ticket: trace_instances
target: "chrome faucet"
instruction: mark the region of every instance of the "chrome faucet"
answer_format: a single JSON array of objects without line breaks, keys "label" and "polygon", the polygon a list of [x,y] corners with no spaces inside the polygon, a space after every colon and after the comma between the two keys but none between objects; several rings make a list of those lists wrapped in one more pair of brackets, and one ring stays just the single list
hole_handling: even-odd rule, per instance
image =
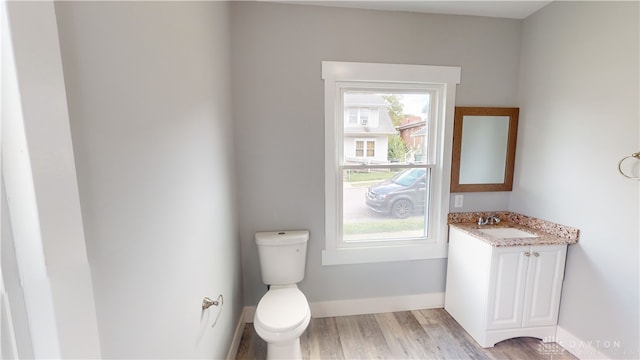
[{"label": "chrome faucet", "polygon": [[501,220],[500,219],[496,214],[492,214],[485,217],[479,217],[477,224],[480,225],[488,225],[486,224],[492,225],[500,223]]}]

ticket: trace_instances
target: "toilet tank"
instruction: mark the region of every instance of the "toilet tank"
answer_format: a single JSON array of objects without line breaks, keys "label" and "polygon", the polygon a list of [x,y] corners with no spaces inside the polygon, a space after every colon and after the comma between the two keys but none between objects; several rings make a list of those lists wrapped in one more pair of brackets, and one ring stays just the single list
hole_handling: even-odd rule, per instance
[{"label": "toilet tank", "polygon": [[295,284],[299,282],[304,278],[305,270],[307,244],[309,237],[309,232],[305,230],[300,230],[296,231],[257,232],[255,235],[255,241],[257,245],[261,272],[263,283],[270,285],[286,285]]}]

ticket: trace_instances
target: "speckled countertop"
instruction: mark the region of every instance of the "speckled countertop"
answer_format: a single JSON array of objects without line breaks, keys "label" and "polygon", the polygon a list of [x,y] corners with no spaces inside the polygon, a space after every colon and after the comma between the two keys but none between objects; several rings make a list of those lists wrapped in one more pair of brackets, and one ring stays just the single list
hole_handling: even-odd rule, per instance
[{"label": "speckled countertop", "polygon": [[[574,244],[578,242],[579,238],[579,230],[568,226],[558,224],[512,212],[468,212],[464,213],[450,213],[448,216],[448,224],[461,230],[493,246],[500,247],[537,245],[553,245]],[[535,237],[521,238],[499,238],[481,232],[480,229],[488,229],[491,228],[515,228],[538,236]],[[501,219],[500,224],[490,225],[478,225],[477,221],[480,216],[484,217],[490,215],[494,215]]]}]

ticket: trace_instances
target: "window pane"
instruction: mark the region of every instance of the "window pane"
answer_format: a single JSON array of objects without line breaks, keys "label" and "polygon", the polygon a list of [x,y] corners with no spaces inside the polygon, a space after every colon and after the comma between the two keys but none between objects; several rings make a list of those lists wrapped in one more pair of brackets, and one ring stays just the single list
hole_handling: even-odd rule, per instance
[{"label": "window pane", "polygon": [[348,123],[351,124],[357,124],[358,112],[357,108],[350,108],[348,112],[349,116],[349,120]]},{"label": "window pane", "polygon": [[[424,164],[431,163],[428,144],[431,136],[428,131],[432,115],[431,102],[431,95],[429,91],[420,92],[402,91],[348,90],[343,92],[343,101],[345,112],[343,139],[344,145],[343,164],[359,163],[362,159],[353,159],[354,156],[359,158],[367,157],[371,164],[406,163],[411,164]],[[368,142],[360,147],[354,142],[356,138],[374,138],[371,148]]]},{"label": "window pane", "polygon": [[367,157],[374,157],[375,155],[375,142],[373,141],[368,141],[367,144]]},{"label": "window pane", "polygon": [[368,125],[369,115],[369,109],[367,108],[364,108],[360,109],[360,123],[363,125]]},{"label": "window pane", "polygon": [[358,157],[363,157],[364,155],[364,141],[355,141],[355,156]]},{"label": "window pane", "polygon": [[387,169],[343,170],[343,240],[346,242],[404,240],[427,237],[427,213],[428,193],[430,177],[430,168],[395,168]]}]

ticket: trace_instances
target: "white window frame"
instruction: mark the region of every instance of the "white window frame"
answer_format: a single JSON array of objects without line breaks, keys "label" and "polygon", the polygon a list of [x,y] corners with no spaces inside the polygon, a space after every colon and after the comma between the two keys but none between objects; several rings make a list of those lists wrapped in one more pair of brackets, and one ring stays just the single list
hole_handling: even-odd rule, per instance
[{"label": "white window frame", "polygon": [[[354,138],[354,153],[353,157],[357,159],[360,159],[375,158],[375,154],[377,143],[375,139],[371,138]],[[359,141],[363,142],[363,155],[358,157],[357,152],[358,148],[357,147],[357,142],[360,142]],[[369,143],[373,143],[373,149],[374,153],[373,156],[368,156],[367,152],[369,148],[368,147]]]},{"label": "white window frame", "polygon": [[[325,249],[322,253],[322,265],[350,264],[442,258],[447,257],[447,215],[449,210],[451,155],[456,84],[460,82],[460,67],[385,64],[322,61],[322,78],[324,80],[325,96]],[[428,239],[388,242],[361,242],[356,246],[342,242],[342,174],[341,157],[343,153],[344,111],[342,96],[344,89],[387,89],[403,91],[409,89],[434,88],[439,87],[440,99],[432,99],[431,107],[437,106],[430,133],[431,141],[435,141],[434,158],[436,166],[432,167],[430,195],[432,199]]]}]

